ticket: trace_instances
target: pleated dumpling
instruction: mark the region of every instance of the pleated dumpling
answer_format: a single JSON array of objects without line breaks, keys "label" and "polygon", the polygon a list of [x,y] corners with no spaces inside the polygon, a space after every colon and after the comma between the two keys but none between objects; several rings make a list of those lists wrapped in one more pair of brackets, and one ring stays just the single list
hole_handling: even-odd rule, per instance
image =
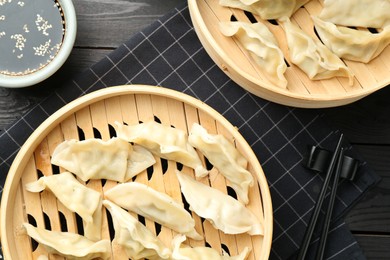
[{"label": "pleated dumpling", "polygon": [[338,56],[333,53],[324,45],[318,40],[312,38],[305,32],[296,25],[291,22],[289,18],[285,17],[279,20],[285,32],[287,40],[291,62],[298,66],[303,71],[307,74],[310,79],[315,80],[329,79],[335,77],[348,77],[351,86],[353,83],[353,74]]},{"label": "pleated dumpling", "polygon": [[219,0],[220,5],[230,7],[241,9],[252,13],[258,15],[265,20],[274,19],[278,19],[284,16],[290,17],[295,11],[306,3],[311,0]]},{"label": "pleated dumpling", "polygon": [[110,211],[113,221],[115,232],[115,236],[113,242],[123,247],[128,258],[134,260],[147,258],[145,259],[168,259],[172,251],[164,245],[154,234],[141,223],[126,211],[108,200],[104,200],[103,205]]},{"label": "pleated dumpling", "polygon": [[200,240],[203,238],[195,231],[195,222],[190,213],[185,210],[184,206],[166,194],[157,191],[143,184],[134,182],[125,183],[119,184],[110,189],[105,192],[105,197],[119,206],[145,217],[177,232],[185,235],[194,239]]},{"label": "pleated dumpling", "polygon": [[363,27],[382,28],[390,24],[390,0],[324,0],[324,6],[319,16],[322,19],[339,25],[357,27]]},{"label": "pleated dumpling", "polygon": [[26,190],[33,192],[40,192],[47,188],[56,196],[58,200],[62,202],[65,206],[73,212],[79,214],[82,219],[88,222],[92,222],[92,216],[95,211],[98,210],[99,202],[101,199],[101,195],[100,193],[81,184],[71,173],[67,172],[62,173],[48,176],[44,176],[38,179],[37,181],[25,184]]},{"label": "pleated dumpling", "polygon": [[26,190],[32,192],[40,192],[47,188],[52,192],[61,203],[71,211],[77,213],[83,220],[85,225],[84,230],[85,235],[87,238],[95,241],[101,239],[102,210],[102,199],[100,193],[83,185],[69,172],[64,172],[62,173],[48,176],[44,176],[38,179],[37,181],[25,184]]},{"label": "pleated dumpling", "polygon": [[142,146],[148,149],[149,151],[158,156],[165,159],[175,161],[194,169],[197,175],[205,176],[207,172],[194,148],[188,143],[188,135],[183,130],[164,125],[153,121],[147,122],[135,125],[126,125],[116,122],[117,129],[117,136],[122,139]]},{"label": "pleated dumpling", "polygon": [[149,167],[155,164],[156,162],[155,158],[154,157],[151,153],[150,151],[143,147],[138,145],[133,145],[132,150],[129,154],[127,166],[127,169],[125,177],[125,181],[127,181]]},{"label": "pleated dumpling", "polygon": [[78,260],[101,259],[105,260],[111,258],[111,244],[110,240],[101,240],[94,242],[78,234],[67,232],[51,231],[35,227],[27,223],[22,224],[26,230],[28,235],[43,246],[47,252],[53,254],[57,254],[65,257],[69,260]]},{"label": "pleated dumpling", "polygon": [[212,165],[217,168],[220,173],[229,181],[231,186],[235,191],[239,199],[245,204],[249,203],[248,195],[249,187],[253,185],[254,179],[251,173],[246,169],[248,162],[236,148],[233,144],[226,139],[223,135],[217,135],[209,134],[205,128],[200,125],[195,123],[192,127],[189,136],[189,140],[190,144],[202,152]]},{"label": "pleated dumpling", "polygon": [[[358,30],[341,26],[337,26],[331,22],[327,22],[313,16],[312,18],[314,22],[316,30],[323,43],[334,53],[339,57],[350,60],[367,63],[379,55],[390,43],[390,25],[386,26],[380,33],[371,33],[370,31]],[[388,12],[390,13],[390,8]]]},{"label": "pleated dumpling", "polygon": [[260,23],[248,23],[236,21],[237,22],[221,22],[219,27],[222,34],[229,37],[235,37],[239,42],[249,53],[258,66],[264,71],[264,76],[266,80],[277,87],[286,88],[287,84],[287,81],[284,75],[287,68],[287,66],[284,60],[284,55],[279,47],[276,39],[274,36],[264,24]]},{"label": "pleated dumpling", "polygon": [[235,256],[230,256],[225,253],[221,255],[214,249],[207,247],[181,247],[181,244],[186,240],[185,236],[181,235],[176,235],[172,241],[173,252],[171,259],[174,260],[203,260],[201,259],[210,260],[242,260],[246,259],[250,251],[249,247],[245,247],[243,251],[239,255]]},{"label": "pleated dumpling", "polygon": [[89,139],[81,141],[75,140],[67,140],[58,145],[54,151],[51,160],[52,164],[62,167],[78,176],[81,180],[86,181],[90,179],[106,179],[121,182],[125,181],[127,166],[127,161],[131,146],[129,143],[119,138],[113,138],[107,141],[104,141],[100,139]]},{"label": "pleated dumpling", "polygon": [[182,193],[189,204],[191,210],[201,217],[207,219],[216,228],[227,234],[236,234],[247,233],[251,235],[262,235],[264,231],[264,228],[261,220],[256,217],[252,211],[251,211],[238,201],[230,196],[216,189],[206,185],[183,173],[176,171],[180,184]]}]

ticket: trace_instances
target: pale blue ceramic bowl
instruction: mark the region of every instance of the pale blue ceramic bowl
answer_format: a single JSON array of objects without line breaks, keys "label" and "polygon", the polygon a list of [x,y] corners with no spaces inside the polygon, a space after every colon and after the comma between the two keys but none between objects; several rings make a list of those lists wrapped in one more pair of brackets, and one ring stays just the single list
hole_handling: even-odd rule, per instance
[{"label": "pale blue ceramic bowl", "polygon": [[39,69],[33,72],[27,74],[19,75],[9,75],[0,73],[0,87],[16,88],[20,88],[30,86],[38,83],[46,79],[52,75],[62,66],[69,56],[72,50],[75,41],[77,28],[77,23],[75,10],[73,4],[71,0],[58,0],[58,3],[61,9],[63,15],[64,25],[64,31],[63,40],[61,46],[55,56],[46,65]]}]

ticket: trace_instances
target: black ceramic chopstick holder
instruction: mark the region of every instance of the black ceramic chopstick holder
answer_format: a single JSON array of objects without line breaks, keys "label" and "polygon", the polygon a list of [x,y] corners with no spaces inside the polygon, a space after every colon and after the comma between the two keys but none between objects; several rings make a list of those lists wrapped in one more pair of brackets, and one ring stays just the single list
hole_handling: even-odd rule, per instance
[{"label": "black ceramic chopstick holder", "polygon": [[341,150],[343,139],[343,134],[341,134],[334,152],[331,158],[330,164],[327,169],[326,176],[323,185],[321,189],[316,203],[307,228],[299,251],[297,259],[301,260],[305,259],[306,254],[313,234],[324,199],[331,179],[334,174],[334,169]]},{"label": "black ceramic chopstick holder", "polygon": [[343,137],[342,133],[341,135],[334,152],[329,151],[319,147],[313,146],[311,147],[307,162],[306,167],[316,172],[322,172],[326,174],[326,176],[317,201],[307,229],[298,255],[297,259],[304,260],[316,225],[318,224],[318,218],[325,196],[327,190],[331,180],[333,179],[327,207],[325,211],[325,217],[323,221],[323,225],[321,231],[321,235],[319,241],[319,245],[317,250],[315,259],[319,260],[324,258],[324,254],[335,200],[339,179],[345,179],[351,181],[355,178],[359,163],[359,161],[353,158],[345,155],[345,149],[342,147]]}]

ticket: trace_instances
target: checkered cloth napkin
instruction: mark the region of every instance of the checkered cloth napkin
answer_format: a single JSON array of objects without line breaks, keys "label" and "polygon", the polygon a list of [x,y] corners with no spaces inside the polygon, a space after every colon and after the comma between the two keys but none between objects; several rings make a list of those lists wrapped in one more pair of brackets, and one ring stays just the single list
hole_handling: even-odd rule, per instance
[{"label": "checkered cloth napkin", "polygon": [[[14,124],[0,133],[0,168],[1,188],[7,172],[19,148],[39,124],[58,109],[81,95],[106,87],[125,84],[148,84],[171,88],[186,93],[203,101],[218,111],[237,127],[252,148],[259,159],[269,183],[274,209],[274,231],[272,249],[269,259],[286,259],[293,258],[299,247],[323,181],[323,176],[312,172],[304,167],[304,159],[308,146],[315,145],[330,149],[334,148],[340,133],[326,125],[321,117],[320,111],[291,108],[266,101],[247,92],[232,81],[218,68],[205,51],[198,39],[191,22],[187,5],[178,8],[135,35],[98,63],[77,77],[57,89],[55,93],[35,107]],[[331,226],[329,244],[326,250],[326,259],[365,259],[361,249],[341,218],[350,208],[378,179],[363,162],[354,182],[341,182],[336,201],[334,219]],[[315,240],[310,247],[309,256],[314,252],[316,245]],[[359,158],[350,146],[347,153]]]}]

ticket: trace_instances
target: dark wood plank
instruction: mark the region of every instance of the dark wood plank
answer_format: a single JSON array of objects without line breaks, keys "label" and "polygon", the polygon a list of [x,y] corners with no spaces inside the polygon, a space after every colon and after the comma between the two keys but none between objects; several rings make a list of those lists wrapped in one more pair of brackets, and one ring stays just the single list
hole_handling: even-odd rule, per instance
[{"label": "dark wood plank", "polygon": [[53,92],[54,89],[59,86],[57,82],[63,82],[88,68],[93,64],[97,62],[110,52],[110,49],[95,49],[75,48],[66,62],[53,76],[41,83],[30,87],[17,89],[7,88],[0,88],[0,129],[2,129],[13,122],[39,102]]},{"label": "dark wood plank", "polygon": [[374,170],[382,179],[380,183],[366,194],[366,195],[349,213],[346,218],[346,221],[352,230],[358,232],[371,232],[381,234],[386,234],[390,235],[390,162],[388,158],[390,158],[390,146],[358,145],[356,148]]},{"label": "dark wood plank", "polygon": [[158,0],[128,1],[117,1],[103,0],[99,1],[89,0],[74,0],[74,5],[76,10],[78,23],[78,36],[75,43],[76,46],[91,47],[111,47],[115,48],[120,44],[126,40],[133,34],[139,31],[171,10],[184,1],[180,0],[166,0],[162,1]]},{"label": "dark wood plank", "polygon": [[347,214],[345,220],[352,231],[363,232],[377,234],[390,234],[390,218],[389,220],[390,213],[389,198],[390,200],[389,188],[376,187],[372,190],[368,192],[364,198]]},{"label": "dark wood plank", "polygon": [[374,93],[356,102],[349,105],[330,109],[325,109],[326,116],[325,119],[345,133],[346,137],[353,143],[368,144],[390,144],[390,104],[389,100],[390,92],[390,87],[386,87],[381,90]]},{"label": "dark wood plank", "polygon": [[374,236],[355,234],[355,236],[367,259],[374,260],[382,260],[386,259],[386,260],[390,259],[390,236]]}]

